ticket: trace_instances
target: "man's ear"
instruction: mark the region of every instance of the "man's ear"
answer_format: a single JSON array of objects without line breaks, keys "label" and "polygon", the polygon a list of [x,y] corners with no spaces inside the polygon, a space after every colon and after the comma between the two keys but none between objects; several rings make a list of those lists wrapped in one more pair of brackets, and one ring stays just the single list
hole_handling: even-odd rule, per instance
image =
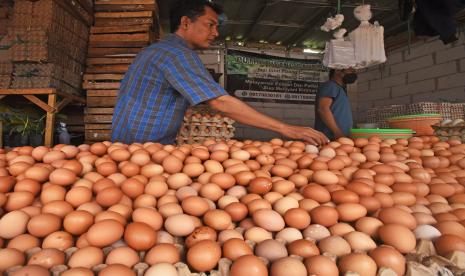
[{"label": "man's ear", "polygon": [[181,19],[180,25],[179,28],[182,29],[187,30],[188,24],[190,23],[190,19],[186,16],[182,16]]}]

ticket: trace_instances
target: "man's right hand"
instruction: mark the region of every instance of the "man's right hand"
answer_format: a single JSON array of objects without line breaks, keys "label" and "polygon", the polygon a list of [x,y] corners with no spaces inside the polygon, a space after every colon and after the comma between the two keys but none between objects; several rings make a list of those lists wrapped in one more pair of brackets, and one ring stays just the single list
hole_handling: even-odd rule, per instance
[{"label": "man's right hand", "polygon": [[289,125],[285,125],[280,133],[285,136],[290,137],[288,138],[303,140],[313,145],[323,145],[329,142],[329,139],[322,133],[312,128],[306,127],[295,126]]}]

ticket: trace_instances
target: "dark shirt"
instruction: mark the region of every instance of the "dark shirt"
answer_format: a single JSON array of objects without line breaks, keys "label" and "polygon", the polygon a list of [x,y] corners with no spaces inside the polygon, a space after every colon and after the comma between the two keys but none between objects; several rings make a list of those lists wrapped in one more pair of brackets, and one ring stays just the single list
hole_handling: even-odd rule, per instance
[{"label": "dark shirt", "polygon": [[158,142],[165,144],[170,144],[174,143],[178,131],[181,126],[185,112],[188,107],[227,94],[225,90],[217,83],[213,79],[201,61],[197,53],[188,47],[186,42],[180,37],[174,34],[169,34],[163,40],[150,46],[138,54],[122,81],[112,120],[112,140],[128,144],[137,142],[142,143],[149,141]]},{"label": "dark shirt", "polygon": [[315,129],[320,131],[324,133],[330,140],[334,140],[334,135],[330,129],[326,125],[321,118],[320,114],[318,113],[319,101],[322,97],[330,97],[333,101],[330,108],[336,122],[338,126],[344,134],[345,136],[349,137],[351,128],[353,124],[352,111],[349,99],[345,88],[339,85],[331,80],[326,82],[321,85],[316,96],[315,117]]}]

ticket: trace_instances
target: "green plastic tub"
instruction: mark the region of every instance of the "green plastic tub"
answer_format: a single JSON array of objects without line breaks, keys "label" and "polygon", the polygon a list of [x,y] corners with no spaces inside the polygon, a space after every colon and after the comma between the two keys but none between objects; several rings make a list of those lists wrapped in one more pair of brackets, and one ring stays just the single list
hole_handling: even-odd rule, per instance
[{"label": "green plastic tub", "polygon": [[369,138],[373,136],[378,136],[382,139],[407,139],[413,136],[414,132],[412,129],[372,129],[356,128],[352,128],[351,131],[351,137],[354,138]]}]

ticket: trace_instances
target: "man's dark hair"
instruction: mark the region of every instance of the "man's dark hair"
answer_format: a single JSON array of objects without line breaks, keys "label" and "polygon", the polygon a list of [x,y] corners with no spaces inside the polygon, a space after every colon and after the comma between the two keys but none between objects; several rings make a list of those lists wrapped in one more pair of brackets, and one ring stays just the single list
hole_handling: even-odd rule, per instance
[{"label": "man's dark hair", "polygon": [[329,79],[332,79],[334,76],[336,70],[334,69],[330,69],[329,72]]},{"label": "man's dark hair", "polygon": [[223,13],[222,7],[218,4],[217,4],[210,0],[178,0],[172,7],[170,11],[170,29],[172,33],[178,30],[182,16],[186,16],[193,21],[194,21],[199,17],[205,14],[205,7],[209,7],[219,15]]}]

